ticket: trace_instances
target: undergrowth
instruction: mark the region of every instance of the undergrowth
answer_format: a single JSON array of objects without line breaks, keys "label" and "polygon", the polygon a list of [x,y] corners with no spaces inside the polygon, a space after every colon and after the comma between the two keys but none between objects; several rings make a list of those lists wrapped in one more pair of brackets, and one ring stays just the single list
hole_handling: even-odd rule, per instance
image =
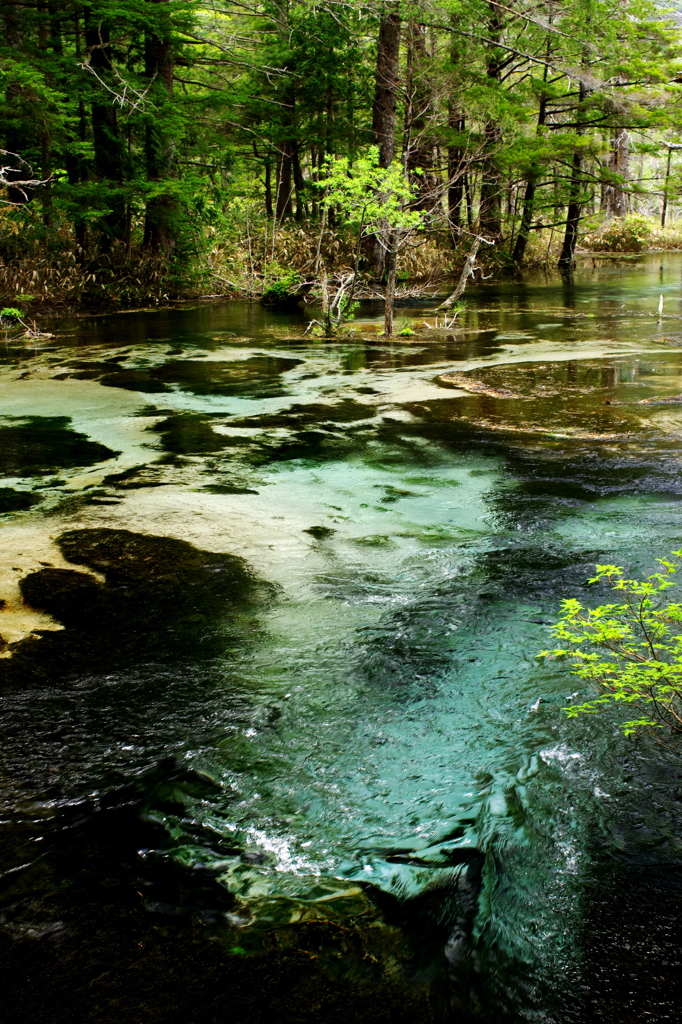
[{"label": "undergrowth", "polygon": [[[268,291],[285,292],[294,284],[319,283],[323,269],[327,272],[330,285],[337,286],[354,270],[356,240],[354,234],[309,221],[277,225],[252,211],[220,226],[199,229],[185,249],[166,257],[135,246],[116,245],[103,254],[78,246],[69,228],[53,225],[48,229],[28,211],[23,211],[20,226],[15,211],[0,210],[0,303],[35,312],[42,308],[115,310],[164,305],[174,300],[208,297],[259,297]],[[467,233],[455,248],[447,232],[436,226],[420,235],[398,255],[398,297],[437,291],[441,283],[460,272],[472,240]],[[591,252],[634,253],[662,249],[682,249],[682,224],[661,229],[654,219],[635,214],[624,218],[587,223],[588,230],[581,237],[580,248]],[[558,230],[531,232],[524,262],[524,267],[554,267],[561,245],[562,231]],[[508,251],[512,241],[480,250],[478,261],[488,274],[515,270]],[[361,261],[356,297],[382,298],[383,290],[366,261]]]},{"label": "undergrowth", "polygon": [[594,229],[587,232],[581,239],[581,245],[586,249],[593,252],[636,253],[664,249],[682,249],[682,225],[676,224],[662,228],[656,219],[637,214],[631,214],[625,217],[606,220]]}]

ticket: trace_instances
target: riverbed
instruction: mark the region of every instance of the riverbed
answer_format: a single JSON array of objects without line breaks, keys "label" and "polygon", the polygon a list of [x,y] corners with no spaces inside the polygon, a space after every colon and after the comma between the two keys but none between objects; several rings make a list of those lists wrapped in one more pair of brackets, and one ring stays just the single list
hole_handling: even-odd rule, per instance
[{"label": "riverbed", "polygon": [[[599,600],[586,585],[596,561],[640,571],[682,545],[682,256],[663,254],[626,262],[588,261],[569,278],[541,274],[473,286],[454,325],[436,321],[436,300],[401,305],[403,337],[381,338],[381,306],[364,303],[351,336],[330,344],[304,334],[305,319],[236,301],[56,322],[54,339],[0,349],[0,615],[2,870],[0,921],[8,997],[0,1018],[8,1021],[456,1021],[673,1021],[680,996],[680,759],[648,740],[625,740],[611,719],[568,720],[562,708],[583,691],[575,676],[537,659],[565,596]],[[55,580],[77,588],[55,596]]]}]

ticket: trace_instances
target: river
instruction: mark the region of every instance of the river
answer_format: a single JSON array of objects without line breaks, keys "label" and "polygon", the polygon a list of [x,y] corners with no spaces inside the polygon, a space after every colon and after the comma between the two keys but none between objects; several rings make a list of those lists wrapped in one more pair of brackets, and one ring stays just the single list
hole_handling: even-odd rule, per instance
[{"label": "river", "polygon": [[567,720],[562,709],[582,685],[564,669],[537,660],[564,596],[584,596],[594,562],[613,562],[638,572],[681,545],[682,349],[682,256],[665,254],[584,263],[570,279],[541,274],[471,286],[454,329],[436,329],[433,300],[397,310],[416,333],[387,342],[380,337],[381,307],[364,303],[353,336],[329,345],[303,333],[303,319],[235,301],[57,321],[52,340],[0,348],[0,617],[2,869],[0,932],[5,975],[2,1021],[171,1022],[522,1021],[552,1023],[674,1021],[680,1000],[682,787],[679,757],[646,740],[625,740],[611,719]]}]

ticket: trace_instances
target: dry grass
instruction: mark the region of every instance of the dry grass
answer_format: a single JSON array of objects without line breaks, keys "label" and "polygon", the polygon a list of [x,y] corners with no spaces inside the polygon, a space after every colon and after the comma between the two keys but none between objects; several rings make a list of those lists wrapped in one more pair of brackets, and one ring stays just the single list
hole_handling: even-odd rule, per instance
[{"label": "dry grass", "polygon": [[[278,280],[315,281],[324,262],[332,284],[354,270],[356,238],[348,232],[327,230],[320,235],[319,223],[281,224],[274,232],[272,223],[251,215],[220,231],[209,227],[194,240],[193,253],[170,259],[141,250],[127,251],[123,246],[93,257],[77,249],[71,231],[65,227],[46,230],[27,213],[22,227],[14,213],[0,210],[0,292],[6,305],[17,305],[34,313],[42,309],[120,309],[163,305],[175,299],[226,296],[258,297]],[[398,261],[398,296],[423,294],[439,288],[462,268],[469,246],[467,239],[454,250],[445,230],[434,230],[415,237],[414,244],[401,251]],[[663,229],[652,219],[634,215],[623,219],[589,223],[581,239],[581,251],[623,253],[682,248],[682,224]],[[531,232],[524,262],[525,267],[555,267],[564,233],[559,226],[552,231]],[[506,247],[500,246],[480,251],[479,262],[488,273],[512,266]],[[380,297],[383,289],[361,262],[361,280],[357,295]]]}]

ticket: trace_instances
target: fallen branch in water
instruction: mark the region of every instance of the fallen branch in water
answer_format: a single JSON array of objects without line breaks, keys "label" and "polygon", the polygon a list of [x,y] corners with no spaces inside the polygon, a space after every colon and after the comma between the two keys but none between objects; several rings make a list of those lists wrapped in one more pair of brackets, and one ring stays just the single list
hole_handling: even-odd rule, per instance
[{"label": "fallen branch in water", "polygon": [[456,288],[452,294],[442,303],[437,307],[437,311],[442,310],[447,310],[458,300],[465,290],[469,277],[473,276],[477,256],[481,243],[492,245],[494,242],[477,235],[470,251],[466,259]]}]

